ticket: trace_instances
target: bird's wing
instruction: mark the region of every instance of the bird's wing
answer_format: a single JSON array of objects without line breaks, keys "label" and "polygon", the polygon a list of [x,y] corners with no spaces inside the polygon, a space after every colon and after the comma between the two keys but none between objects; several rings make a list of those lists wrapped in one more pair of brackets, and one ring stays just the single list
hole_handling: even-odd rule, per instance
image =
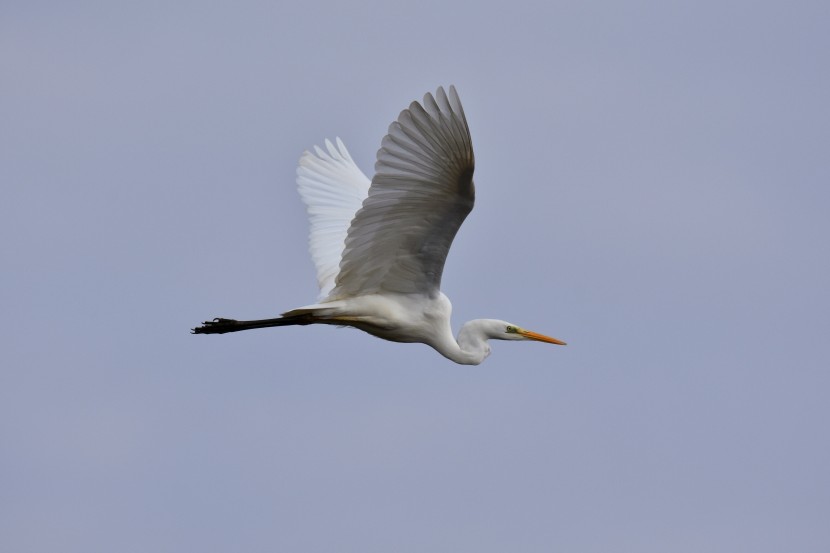
[{"label": "bird's wing", "polygon": [[334,287],[349,226],[356,213],[367,196],[370,180],[355,164],[342,141],[337,137],[336,146],[329,141],[325,141],[326,151],[315,145],[314,153],[307,151],[300,157],[296,180],[300,196],[307,207],[310,223],[309,250],[316,269],[321,299],[326,297]]},{"label": "bird's wing", "polygon": [[473,182],[474,158],[470,134],[461,104],[454,87],[450,87],[449,96],[440,87],[435,96],[426,93],[422,104],[415,101],[392,123],[377,155],[376,170],[368,195],[349,228],[332,299],[380,292],[437,294],[446,257],[456,233],[475,203]]}]

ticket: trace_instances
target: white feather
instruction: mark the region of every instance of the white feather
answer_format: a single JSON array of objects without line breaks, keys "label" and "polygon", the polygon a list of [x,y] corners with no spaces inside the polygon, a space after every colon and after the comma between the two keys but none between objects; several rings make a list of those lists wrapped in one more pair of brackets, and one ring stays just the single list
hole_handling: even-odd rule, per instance
[{"label": "white feather", "polygon": [[330,300],[377,293],[421,294],[437,298],[446,257],[456,233],[474,204],[473,168],[474,159],[469,129],[455,89],[451,86],[449,99],[441,87],[434,96],[426,93],[422,104],[414,102],[392,123],[377,155],[376,172],[366,198],[348,230],[335,288],[329,296]]},{"label": "white feather", "polygon": [[329,140],[325,141],[326,151],[316,146],[313,153],[305,151],[299,161],[296,180],[300,195],[307,208],[310,222],[309,249],[316,270],[321,300],[328,296],[335,284],[349,226],[357,211],[367,196],[370,180],[355,164],[342,141],[336,137],[336,146]]}]

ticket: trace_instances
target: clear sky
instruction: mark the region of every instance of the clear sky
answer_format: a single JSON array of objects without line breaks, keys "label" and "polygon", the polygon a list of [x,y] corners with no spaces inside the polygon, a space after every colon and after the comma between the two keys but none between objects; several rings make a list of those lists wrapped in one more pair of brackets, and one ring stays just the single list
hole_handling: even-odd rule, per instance
[{"label": "clear sky", "polygon": [[[586,2],[49,2],[5,0],[0,7],[0,307],[0,550],[11,552],[547,552],[827,552],[830,548],[830,354],[830,107],[830,3],[818,1]],[[495,342],[492,356],[479,367],[456,366],[425,346],[387,343],[350,329],[299,327],[193,337],[188,329],[211,317],[262,318],[314,301],[317,291],[306,247],[307,221],[293,181],[301,151],[339,135],[367,174],[388,125],[410,101],[449,83],[458,86],[476,150],[477,204],[451,250],[442,284],[455,305],[454,326],[476,317],[500,318],[569,341],[568,347]]]}]

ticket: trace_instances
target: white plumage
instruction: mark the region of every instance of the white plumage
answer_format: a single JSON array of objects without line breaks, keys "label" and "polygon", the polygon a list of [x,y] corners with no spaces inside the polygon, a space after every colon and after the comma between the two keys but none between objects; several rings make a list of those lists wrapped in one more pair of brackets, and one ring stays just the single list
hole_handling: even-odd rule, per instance
[{"label": "white plumage", "polygon": [[474,158],[470,134],[463,108],[454,87],[450,87],[449,95],[440,87],[435,95],[426,94],[422,103],[414,102],[391,124],[378,152],[372,183],[358,168],[340,139],[302,155],[297,172],[297,185],[310,219],[309,249],[317,272],[320,295],[316,304],[288,311],[278,318],[253,321],[215,319],[193,330],[197,333],[220,333],[264,327],[317,323],[352,326],[390,341],[426,343],[454,362],[477,365],[491,352],[487,339],[534,340],[558,344],[565,343],[494,318],[466,322],[455,341],[450,328],[451,303],[439,289],[445,260],[457,231],[473,207],[475,194],[473,182]]},{"label": "white plumage", "polygon": [[320,291],[319,299],[324,300],[334,287],[349,226],[352,220],[368,194],[370,180],[355,164],[342,141],[337,137],[335,146],[329,140],[325,141],[326,151],[315,145],[315,154],[307,151],[300,158],[296,179],[300,195],[307,208],[310,223],[309,250],[316,269]]}]

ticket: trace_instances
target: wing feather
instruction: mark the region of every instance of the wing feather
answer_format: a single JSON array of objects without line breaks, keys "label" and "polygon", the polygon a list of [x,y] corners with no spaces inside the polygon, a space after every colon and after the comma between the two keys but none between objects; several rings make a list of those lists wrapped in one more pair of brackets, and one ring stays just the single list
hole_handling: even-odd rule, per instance
[{"label": "wing feather", "polygon": [[439,291],[445,260],[455,234],[474,205],[474,187],[473,182],[474,158],[469,128],[455,88],[450,86],[449,95],[440,87],[435,95],[426,94],[422,103],[414,102],[391,124],[378,152],[375,173],[368,194],[349,227],[339,271],[330,299],[381,292],[435,294]]},{"label": "wing feather", "polygon": [[368,194],[370,180],[355,164],[342,141],[338,137],[335,144],[326,139],[324,149],[314,145],[314,153],[307,151],[301,156],[297,170],[297,184],[300,195],[307,208],[310,222],[309,250],[316,269],[320,291],[320,299],[325,298],[334,288],[349,226],[355,214]]}]

